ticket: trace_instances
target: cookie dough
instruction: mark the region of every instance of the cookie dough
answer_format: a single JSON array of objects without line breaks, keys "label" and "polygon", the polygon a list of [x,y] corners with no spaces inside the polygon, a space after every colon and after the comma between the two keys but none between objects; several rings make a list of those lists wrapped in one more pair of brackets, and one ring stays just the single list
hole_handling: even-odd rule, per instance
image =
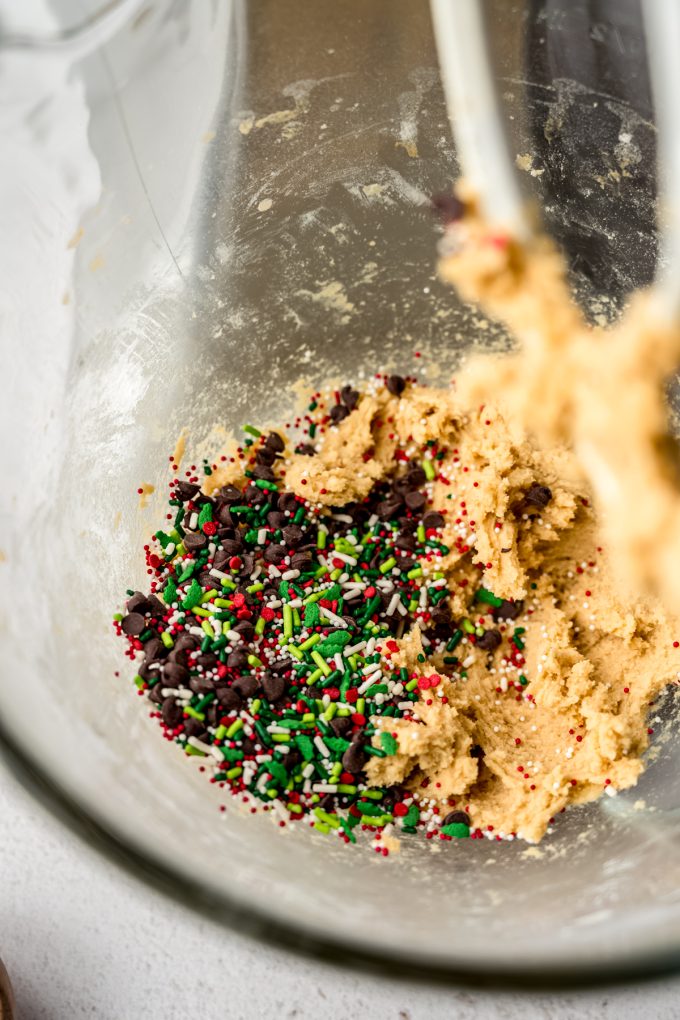
[{"label": "cookie dough", "polygon": [[[586,802],[635,784],[650,737],[649,705],[678,675],[680,656],[672,623],[656,600],[625,595],[601,539],[591,491],[576,454],[557,437],[549,448],[538,444],[524,427],[528,412],[515,398],[505,410],[469,403],[472,375],[465,382],[466,397],[456,390],[409,386],[399,398],[382,388],[362,396],[355,410],[318,444],[316,455],[290,455],[286,465],[286,485],[311,502],[334,508],[363,498],[376,484],[389,482],[401,468],[396,450],[411,456],[429,442],[437,444],[436,477],[426,484],[431,508],[444,516],[442,540],[450,551],[436,566],[449,588],[450,619],[433,632],[419,625],[386,647],[387,668],[405,667],[418,681],[420,695],[412,720],[375,719],[377,725],[397,738],[397,753],[370,759],[365,771],[375,786],[402,785],[415,793],[423,810],[442,817],[457,809],[467,812],[474,830],[538,841],[556,814],[568,805]],[[557,260],[544,251],[546,271],[557,273]],[[455,666],[445,648],[456,633]],[[576,313],[564,311],[564,329],[572,329]],[[499,370],[507,378],[517,370],[510,359]],[[502,251],[508,279],[512,277],[512,258]],[[565,433],[560,415],[550,424],[554,432]],[[529,274],[540,269],[532,259]]]},{"label": "cookie dough", "polygon": [[680,560],[680,483],[678,450],[669,435],[664,385],[680,363],[680,326],[665,317],[653,291],[635,294],[619,323],[611,329],[591,328],[570,295],[564,259],[551,241],[539,232],[525,245],[494,231],[481,217],[464,185],[460,187],[464,215],[448,226],[441,246],[440,276],[456,286],[463,299],[477,303],[491,316],[505,323],[520,343],[519,351],[490,365],[487,357],[474,357],[459,380],[460,391],[471,406],[502,393],[510,415],[545,443],[564,442],[576,451],[575,467],[589,482],[620,583],[660,597],[672,613],[680,598],[680,574],[667,565]]}]

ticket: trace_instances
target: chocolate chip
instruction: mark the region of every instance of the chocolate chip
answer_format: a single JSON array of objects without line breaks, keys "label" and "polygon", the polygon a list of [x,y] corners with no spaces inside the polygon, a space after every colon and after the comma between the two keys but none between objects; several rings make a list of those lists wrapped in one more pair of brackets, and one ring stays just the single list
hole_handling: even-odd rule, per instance
[{"label": "chocolate chip", "polygon": [[297,510],[299,503],[295,493],[288,491],[284,491],[279,494],[279,509],[282,511],[294,512]]},{"label": "chocolate chip", "polygon": [[479,744],[474,744],[470,751],[470,756],[476,759],[480,759],[484,757],[484,753],[483,749]]},{"label": "chocolate chip", "polygon": [[290,524],[283,528],[282,534],[283,540],[287,546],[295,547],[302,541],[304,533],[300,527],[294,524]]},{"label": "chocolate chip", "polygon": [[232,539],[222,539],[221,546],[227,557],[222,566],[216,566],[217,562],[217,553],[215,560],[215,569],[223,569],[224,564],[226,564],[230,558],[238,554],[242,548],[242,542],[239,537]]},{"label": "chocolate chip", "polygon": [[254,676],[248,675],[244,675],[237,678],[232,685],[232,689],[236,690],[244,699],[251,698],[260,690],[261,686],[260,681]]},{"label": "chocolate chip", "polygon": [[187,532],[184,537],[183,541],[187,551],[194,553],[206,548],[208,544],[207,536],[201,532],[191,533],[193,532]]},{"label": "chocolate chip", "polygon": [[163,678],[167,682],[166,686],[179,686],[184,684],[189,678],[190,675],[187,667],[175,661],[168,661],[163,668]]},{"label": "chocolate chip", "polygon": [[525,503],[542,509],[546,507],[552,498],[552,492],[550,488],[546,486],[534,483],[527,492],[524,497]]},{"label": "chocolate chip", "polygon": [[403,502],[400,496],[393,494],[388,497],[377,504],[375,510],[378,516],[382,520],[390,520],[397,516],[403,506]]},{"label": "chocolate chip", "polygon": [[222,708],[227,712],[238,711],[242,704],[242,699],[239,693],[231,687],[218,687],[216,690],[217,700]]},{"label": "chocolate chip", "polygon": [[186,630],[180,633],[175,642],[174,647],[170,653],[170,657],[173,661],[177,661],[176,656],[178,652],[192,652],[200,646],[194,634],[188,634]]},{"label": "chocolate chip", "polygon": [[249,484],[244,491],[244,497],[247,503],[253,506],[258,506],[267,501],[267,496],[265,492],[253,484]]},{"label": "chocolate chip", "polygon": [[256,464],[253,470],[253,476],[255,479],[273,482],[276,480],[276,476],[271,467],[263,464]]},{"label": "chocolate chip", "polygon": [[477,638],[476,643],[476,647],[480,648],[487,651],[493,651],[502,643],[502,637],[499,631],[495,629],[490,629],[485,631],[483,635]]},{"label": "chocolate chip", "polygon": [[454,194],[443,193],[432,196],[431,203],[433,211],[444,225],[450,224],[459,221],[463,216],[465,212],[465,205],[463,201]]},{"label": "chocolate chip", "polygon": [[270,449],[278,453],[282,452],[285,448],[285,444],[282,438],[275,431],[268,434],[264,444]]},{"label": "chocolate chip", "polygon": [[223,501],[218,504],[216,511],[216,518],[218,523],[223,527],[231,527],[235,522],[230,510],[230,506],[233,505]]},{"label": "chocolate chip", "polygon": [[274,450],[266,446],[260,446],[256,453],[256,463],[267,466],[271,466],[274,462],[276,458],[276,454]]},{"label": "chocolate chip", "polygon": [[178,481],[174,489],[173,495],[182,502],[186,502],[192,499],[200,490],[197,484],[190,483],[183,481]]},{"label": "chocolate chip", "polygon": [[342,765],[345,770],[355,775],[361,772],[369,757],[363,749],[362,743],[356,742],[352,742],[345,751],[342,758]]},{"label": "chocolate chip", "polygon": [[201,587],[205,589],[209,589],[213,588],[215,581],[209,570],[205,569],[196,574],[196,578]]},{"label": "chocolate chip", "polygon": [[207,652],[197,656],[197,665],[206,670],[211,670],[217,667],[218,659],[215,653]]},{"label": "chocolate chip", "polygon": [[398,536],[395,543],[396,548],[409,552],[414,552],[416,548],[416,541],[413,535],[401,533]]},{"label": "chocolate chip", "polygon": [[284,673],[290,670],[290,660],[286,659],[279,659],[269,664],[269,670],[273,672]]},{"label": "chocolate chip", "polygon": [[334,811],[335,807],[335,795],[329,793],[324,795],[320,800],[318,804],[318,807],[325,812]]},{"label": "chocolate chip", "polygon": [[[165,699],[162,693],[163,687],[163,683],[156,683],[152,689],[148,693],[148,698],[153,704],[161,705]],[[147,679],[147,676],[142,678]],[[140,675],[142,675],[141,670],[140,671]]]},{"label": "chocolate chip", "polygon": [[263,556],[264,560],[275,565],[280,564],[287,554],[287,549],[285,546],[277,544],[273,544],[267,547],[266,546]]},{"label": "chocolate chip", "polygon": [[415,489],[423,485],[426,481],[427,477],[423,468],[418,464],[412,462],[404,477],[410,488]]},{"label": "chocolate chip", "polygon": [[150,594],[147,599],[149,606],[149,611],[152,616],[156,618],[162,617],[167,613],[167,608],[161,600],[156,595]]},{"label": "chocolate chip", "polygon": [[303,443],[296,446],[295,451],[298,454],[306,456],[316,456],[316,450],[311,444],[307,443]]},{"label": "chocolate chip", "polygon": [[270,511],[267,515],[267,524],[274,530],[283,528],[288,520],[284,513],[278,511]]},{"label": "chocolate chip", "polygon": [[416,513],[420,511],[424,508],[426,502],[426,498],[425,494],[417,490],[406,492],[405,498],[405,502],[408,509]]},{"label": "chocolate chip", "polygon": [[405,388],[406,384],[405,380],[400,375],[391,375],[386,382],[386,386],[388,390],[392,395],[399,396],[402,394]]},{"label": "chocolate chip", "polygon": [[344,737],[347,732],[352,729],[352,722],[350,718],[346,716],[347,717],[335,717],[330,722],[330,726],[335,736]]},{"label": "chocolate chip", "polygon": [[470,817],[465,811],[453,811],[447,814],[443,820],[442,825],[445,826],[453,824],[462,824],[468,826],[470,825]]},{"label": "chocolate chip", "polygon": [[148,598],[142,593],[137,591],[128,600],[126,606],[128,613],[134,613],[135,612],[143,614],[150,612],[150,606]]},{"label": "chocolate chip", "polygon": [[287,684],[281,675],[265,672],[262,677],[262,685],[265,697],[271,702],[276,702],[281,698],[287,689]]},{"label": "chocolate chip", "polygon": [[146,626],[144,616],[138,612],[133,612],[124,617],[121,623],[121,628],[124,633],[131,636],[136,636],[143,632]]},{"label": "chocolate chip", "polygon": [[306,551],[295,553],[291,558],[291,568],[303,572],[311,567],[312,558],[310,553]]},{"label": "chocolate chip", "polygon": [[501,605],[497,606],[492,609],[492,615],[495,620],[515,620],[521,615],[524,609],[524,600],[513,601],[509,600],[504,600]]},{"label": "chocolate chip", "polygon": [[255,632],[254,625],[250,622],[246,620],[239,622],[231,628],[232,630],[240,635],[243,642],[249,643],[253,639]]},{"label": "chocolate chip", "polygon": [[343,404],[335,404],[330,411],[330,416],[332,424],[336,425],[349,416],[350,412]]},{"label": "chocolate chip", "polygon": [[201,721],[191,718],[184,718],[184,730],[187,736],[192,736],[200,740],[206,739],[208,735],[204,725]]},{"label": "chocolate chip", "polygon": [[144,651],[146,662],[149,663],[157,659],[167,657],[168,650],[160,639],[156,637],[152,637],[148,641],[144,643]]},{"label": "chocolate chip", "polygon": [[215,686],[214,681],[205,676],[199,675],[191,678],[189,682],[190,689],[196,694],[203,695],[210,693],[214,690]]},{"label": "chocolate chip", "polygon": [[163,701],[161,714],[163,721],[168,728],[173,729],[177,727],[181,722],[183,718],[183,712],[181,708],[173,697],[168,697]]},{"label": "chocolate chip", "polygon": [[248,652],[245,647],[238,647],[228,655],[226,664],[228,668],[238,670],[247,665]]},{"label": "chocolate chip", "polygon": [[355,409],[359,398],[359,393],[349,385],[345,385],[340,392],[340,396],[343,403],[350,412]]},{"label": "chocolate chip", "polygon": [[424,515],[423,524],[426,529],[433,528],[435,529],[444,526],[444,518],[442,514],[435,511],[431,511]]}]

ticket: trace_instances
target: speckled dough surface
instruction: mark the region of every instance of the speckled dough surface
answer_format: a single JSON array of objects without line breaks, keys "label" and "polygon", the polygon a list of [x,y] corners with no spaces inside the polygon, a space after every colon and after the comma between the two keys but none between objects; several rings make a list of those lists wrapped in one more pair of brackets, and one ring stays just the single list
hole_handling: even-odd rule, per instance
[{"label": "speckled dough surface", "polygon": [[[399,399],[383,389],[363,395],[354,411],[325,437],[315,457],[290,455],[286,467],[287,485],[310,501],[337,506],[365,496],[376,483],[390,478],[396,468],[394,449],[436,440],[443,453],[436,478],[427,487],[432,506],[446,517],[442,537],[451,552],[437,563],[451,592],[451,633],[462,625],[468,629],[456,652],[460,663],[454,667],[444,665],[444,640],[424,643],[417,625],[392,646],[390,662],[431,681],[422,685],[413,720],[380,720],[398,739],[399,751],[391,756],[371,759],[366,772],[375,785],[403,784],[415,792],[426,808],[445,814],[455,806],[469,813],[472,826],[537,842],[560,809],[634,784],[643,768],[641,757],[649,742],[647,718],[650,703],[678,674],[680,654],[673,646],[673,630],[658,604],[622,598],[599,539],[589,491],[572,453],[558,442],[548,452],[531,441],[516,421],[487,406],[471,411],[452,390],[410,386]],[[473,600],[480,586],[504,603],[494,605]]]}]

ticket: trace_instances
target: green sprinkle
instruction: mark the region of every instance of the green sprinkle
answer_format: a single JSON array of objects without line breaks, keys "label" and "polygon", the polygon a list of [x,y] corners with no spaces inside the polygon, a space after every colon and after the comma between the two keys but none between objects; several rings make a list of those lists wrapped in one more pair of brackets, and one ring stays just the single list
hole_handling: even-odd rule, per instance
[{"label": "green sprinkle", "polygon": [[379,569],[382,574],[385,574],[391,570],[395,566],[397,561],[395,557],[390,557],[380,565]]},{"label": "green sprinkle", "polygon": [[390,733],[383,731],[380,736],[380,741],[383,749],[389,757],[390,756],[395,755],[398,751],[399,747],[398,742]]},{"label": "green sprinkle", "polygon": [[433,463],[430,459],[425,459],[420,463],[425,473],[427,480],[432,481],[435,479],[435,471]]},{"label": "green sprinkle", "polygon": [[205,757],[206,753],[190,744],[184,744],[183,747],[186,754],[190,756],[196,756]]},{"label": "green sprinkle", "polygon": [[187,593],[181,603],[182,608],[186,610],[192,609],[198,605],[203,594],[203,590],[198,582],[194,579],[193,579]]},{"label": "green sprinkle", "polygon": [[253,654],[249,654],[247,657],[247,661],[249,665],[253,668],[261,667],[263,664],[259,657]]},{"label": "green sprinkle", "polygon": [[255,633],[260,637],[264,632],[266,624],[264,617],[260,616],[256,622],[255,627]]},{"label": "green sprinkle", "polygon": [[490,591],[482,586],[475,594],[475,600],[496,607],[502,605],[503,601],[502,599],[496,596]]},{"label": "green sprinkle", "polygon": [[256,438],[259,438],[262,434],[260,430],[253,426],[248,424],[243,425],[243,431],[251,435]]},{"label": "green sprinkle", "polygon": [[189,716],[201,722],[205,720],[205,714],[201,713],[189,706],[186,706],[183,711],[185,715]]},{"label": "green sprinkle", "polygon": [[325,528],[319,527],[317,534],[317,550],[325,550],[327,543],[327,537],[328,533]]},{"label": "green sprinkle", "polygon": [[198,519],[198,525],[200,531],[205,524],[213,520],[212,513],[212,503],[205,503],[201,508]]},{"label": "green sprinkle", "polygon": [[521,674],[520,675],[519,679],[522,686],[527,686],[529,682],[528,678],[525,675]]},{"label": "green sprinkle", "polygon": [[314,753],[315,749],[312,741],[309,737],[302,734],[298,734],[293,738],[295,743],[306,762],[312,761],[314,757]]},{"label": "green sprinkle", "polygon": [[168,580],[163,592],[163,598],[166,605],[170,605],[176,601],[177,593],[177,587],[174,579],[171,576]]},{"label": "green sprinkle", "polygon": [[160,634],[162,643],[166,648],[170,649],[174,647],[174,641],[170,633],[165,631]]},{"label": "green sprinkle", "polygon": [[465,838],[470,836],[470,830],[469,826],[463,823],[452,823],[444,826],[443,825],[440,831],[445,835],[457,838]]},{"label": "green sprinkle", "polygon": [[234,779],[240,776],[243,772],[242,767],[236,766],[226,772],[226,776],[228,780]]},{"label": "green sprinkle", "polygon": [[475,634],[475,626],[468,618],[464,618],[461,622],[461,626],[464,631],[469,634]]},{"label": "green sprinkle", "polygon": [[254,484],[262,490],[269,491],[277,491],[277,487],[276,483],[267,481],[262,479],[257,479]]},{"label": "green sprinkle", "polygon": [[414,568],[407,573],[407,578],[410,580],[423,576],[423,569],[419,566]]},{"label": "green sprinkle", "polygon": [[231,739],[242,729],[244,724],[242,718],[237,718],[228,728],[226,734],[226,739]]},{"label": "green sprinkle", "polygon": [[284,604],[283,609],[283,636],[290,639],[293,635],[293,616],[291,608],[288,604]]}]

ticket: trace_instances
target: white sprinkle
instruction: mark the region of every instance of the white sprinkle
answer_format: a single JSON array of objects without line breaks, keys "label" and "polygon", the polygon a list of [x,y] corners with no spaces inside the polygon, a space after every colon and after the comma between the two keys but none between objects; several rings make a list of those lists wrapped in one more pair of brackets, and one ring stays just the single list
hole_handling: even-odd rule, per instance
[{"label": "white sprinkle", "polygon": [[357,559],[349,555],[334,551],[334,557],[340,560],[349,565],[353,566],[357,564]]},{"label": "white sprinkle", "polygon": [[[196,749],[201,751],[210,756],[213,756],[216,749],[211,745],[204,743],[194,736],[190,736],[186,742]],[[223,760],[221,754],[219,760]]]},{"label": "white sprinkle", "polygon": [[398,592],[393,595],[391,600],[387,609],[387,615],[392,616],[401,602],[401,597]]},{"label": "white sprinkle", "polygon": [[325,607],[319,606],[320,613],[322,613],[334,626],[342,628],[347,628],[347,623],[341,618]]},{"label": "white sprinkle", "polygon": [[322,757],[326,758],[330,757],[330,752],[324,743],[320,736],[316,735],[314,739],[314,743],[317,748],[322,756]]},{"label": "white sprinkle", "polygon": [[317,783],[312,786],[313,792],[326,793],[337,793],[337,784],[323,783]]},{"label": "white sprinkle", "polygon": [[305,779],[310,778],[314,773],[315,769],[313,763],[309,762],[311,763],[306,764],[302,770],[302,774]]},{"label": "white sprinkle", "polygon": [[206,636],[204,632],[200,627],[193,626],[186,629],[191,634],[204,638]]},{"label": "white sprinkle", "polygon": [[374,683],[379,683],[382,679],[382,674],[378,672],[371,675],[359,686],[358,691],[359,695],[363,695]]},{"label": "white sprinkle", "polygon": [[286,571],[281,575],[283,580],[291,580],[300,577],[300,571],[296,569],[291,569]]},{"label": "white sprinkle", "polygon": [[381,671],[381,665],[380,661],[375,663],[371,663],[367,666],[362,669],[362,674],[365,676]]},{"label": "white sprinkle", "polygon": [[341,522],[346,523],[352,524],[353,520],[351,516],[346,514],[332,514],[333,519]]},{"label": "white sprinkle", "polygon": [[265,543],[267,535],[267,529],[262,528],[258,530],[257,539],[259,545],[261,546]]},{"label": "white sprinkle", "polygon": [[231,576],[219,570],[212,568],[209,572],[211,576],[213,576],[219,579],[223,579]]},{"label": "white sprinkle", "polygon": [[197,526],[198,522],[198,514],[195,512],[193,512],[189,520],[189,530],[195,530]]}]

